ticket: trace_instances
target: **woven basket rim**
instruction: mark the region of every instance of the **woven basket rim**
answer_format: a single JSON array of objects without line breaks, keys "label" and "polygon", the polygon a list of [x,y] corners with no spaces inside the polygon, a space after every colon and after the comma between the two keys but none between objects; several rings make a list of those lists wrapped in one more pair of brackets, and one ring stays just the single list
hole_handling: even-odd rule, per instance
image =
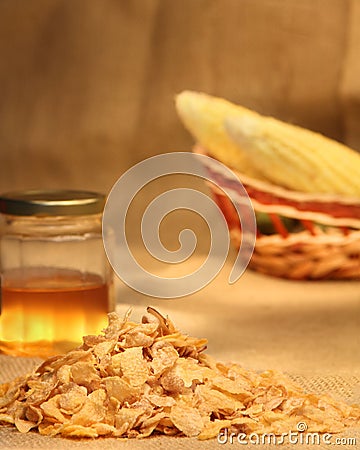
[{"label": "woven basket rim", "polygon": [[256,239],[256,246],[260,247],[271,244],[282,246],[290,246],[299,244],[319,246],[339,246],[348,245],[358,241],[360,242],[360,230],[351,230],[346,236],[342,233],[333,233],[327,234],[327,233],[312,235],[306,230],[294,233],[290,233],[286,238],[278,234],[262,235]]},{"label": "woven basket rim", "polygon": [[[222,164],[227,167],[239,178],[246,184],[250,184],[258,188],[263,191],[274,193],[282,197],[293,199],[297,201],[318,201],[320,200],[325,203],[340,203],[346,205],[360,205],[360,198],[340,195],[336,194],[318,193],[315,194],[292,190],[283,187],[264,180],[260,180],[249,176],[230,166],[223,163]],[[209,156],[217,161],[221,162],[199,146],[195,146],[192,150],[194,154]],[[228,179],[226,172],[221,172],[222,176]]]},{"label": "woven basket rim", "polygon": [[[348,227],[360,229],[360,215],[358,218],[358,211],[360,208],[360,199],[358,199],[329,194],[311,194],[294,191],[263,181],[252,178],[228,166],[224,165],[229,168],[242,183],[246,186],[254,187],[258,191],[267,193],[275,197],[284,198],[284,204],[274,203],[263,203],[250,195],[251,201],[255,210],[270,213],[275,213],[283,216],[301,220],[308,220],[320,223],[327,226]],[[211,172],[215,173],[225,181],[229,181],[229,186],[235,181],[228,176],[225,170],[221,170],[221,166],[210,167],[205,164],[203,165]],[[296,203],[306,204],[307,203],[327,204],[328,211],[317,210],[312,204],[314,210],[298,209]],[[349,216],[338,216],[332,215],[329,210],[332,204],[339,205],[344,208],[347,208],[350,212]],[[209,179],[208,183],[212,191],[218,195],[227,196],[221,187],[213,183]],[[196,154],[202,154],[207,156],[206,151],[197,146],[192,150]],[[286,199],[296,204],[287,204]],[[236,190],[232,188],[232,190],[236,195]],[[231,187],[226,188],[231,189]]]}]

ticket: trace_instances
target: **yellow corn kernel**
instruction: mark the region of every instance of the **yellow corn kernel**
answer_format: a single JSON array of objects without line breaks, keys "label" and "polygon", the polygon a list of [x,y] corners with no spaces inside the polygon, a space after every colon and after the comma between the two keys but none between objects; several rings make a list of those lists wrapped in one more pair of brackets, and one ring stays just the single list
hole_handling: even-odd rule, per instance
[{"label": "yellow corn kernel", "polygon": [[225,127],[231,138],[247,155],[250,162],[265,178],[274,183],[299,191],[339,194],[347,196],[360,197],[360,154],[346,146],[322,135],[303,128],[282,122],[273,118],[249,115],[245,117],[228,117],[225,121]]},{"label": "yellow corn kernel", "polygon": [[224,121],[227,116],[231,116],[240,117],[244,115],[257,116],[257,113],[231,103],[223,99],[192,91],[185,91],[176,96],[176,107],[179,115],[185,126],[195,139],[202,146],[213,156],[222,162],[247,174],[261,178],[261,176],[249,161],[246,153],[229,137],[224,128]]}]

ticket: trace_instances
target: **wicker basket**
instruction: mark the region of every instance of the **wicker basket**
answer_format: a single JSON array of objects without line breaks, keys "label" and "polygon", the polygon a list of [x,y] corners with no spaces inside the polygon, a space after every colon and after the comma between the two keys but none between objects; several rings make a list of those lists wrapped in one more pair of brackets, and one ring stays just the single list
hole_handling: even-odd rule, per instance
[{"label": "wicker basket", "polygon": [[[254,253],[248,267],[263,273],[284,278],[302,280],[335,279],[360,280],[360,200],[322,194],[314,195],[291,191],[268,183],[250,178],[232,169],[242,182],[250,197],[256,212],[266,213],[271,220],[276,233],[269,235],[262,234],[259,228]],[[205,165],[210,180],[215,183],[208,183],[215,199],[227,220],[233,244],[238,248],[241,241],[241,233],[240,222],[232,202],[220,188],[234,191],[234,197],[241,195],[235,184],[218,165]],[[287,230],[283,218],[295,219],[300,226],[296,232]],[[201,149],[197,148],[193,152],[205,154]]]}]

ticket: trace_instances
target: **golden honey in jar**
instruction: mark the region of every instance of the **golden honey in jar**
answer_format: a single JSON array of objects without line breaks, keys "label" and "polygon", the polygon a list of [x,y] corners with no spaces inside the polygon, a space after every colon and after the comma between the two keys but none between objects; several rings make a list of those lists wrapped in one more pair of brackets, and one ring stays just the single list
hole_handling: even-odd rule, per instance
[{"label": "golden honey in jar", "polygon": [[10,193],[0,196],[1,229],[0,233],[1,303],[0,328],[0,352],[17,355],[35,355],[44,357],[64,352],[81,344],[83,335],[98,334],[107,324],[107,313],[113,309],[112,298],[112,274],[104,250],[101,231],[102,212],[105,200],[103,195],[84,191],[52,190],[50,191],[29,191]]}]

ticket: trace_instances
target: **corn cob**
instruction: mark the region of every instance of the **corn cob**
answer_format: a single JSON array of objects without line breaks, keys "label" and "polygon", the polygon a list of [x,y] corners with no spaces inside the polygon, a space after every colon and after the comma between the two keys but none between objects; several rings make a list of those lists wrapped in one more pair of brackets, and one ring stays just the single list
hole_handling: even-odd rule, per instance
[{"label": "corn cob", "polygon": [[273,118],[249,115],[241,117],[228,117],[225,121],[225,128],[236,144],[240,146],[243,152],[246,152],[251,163],[267,179],[276,184],[282,185],[290,189],[307,192],[329,193],[355,197],[360,197],[360,154],[342,144],[315,132],[282,122]]},{"label": "corn cob", "polygon": [[189,91],[184,91],[176,97],[176,105],[177,111],[185,126],[195,139],[200,144],[213,156],[222,162],[247,174],[258,178],[262,178],[260,174],[249,161],[247,154],[229,137],[224,128],[224,121],[227,116],[241,117],[244,116],[259,116],[254,112],[220,98],[210,96],[206,94]]},{"label": "corn cob", "polygon": [[298,191],[313,193],[328,193],[356,197],[360,197],[360,154],[340,143],[314,132],[268,117],[261,116],[255,112],[222,99],[204,94],[185,90],[175,98],[177,110],[185,126],[199,143],[213,156],[231,167],[256,178],[261,179]]}]

